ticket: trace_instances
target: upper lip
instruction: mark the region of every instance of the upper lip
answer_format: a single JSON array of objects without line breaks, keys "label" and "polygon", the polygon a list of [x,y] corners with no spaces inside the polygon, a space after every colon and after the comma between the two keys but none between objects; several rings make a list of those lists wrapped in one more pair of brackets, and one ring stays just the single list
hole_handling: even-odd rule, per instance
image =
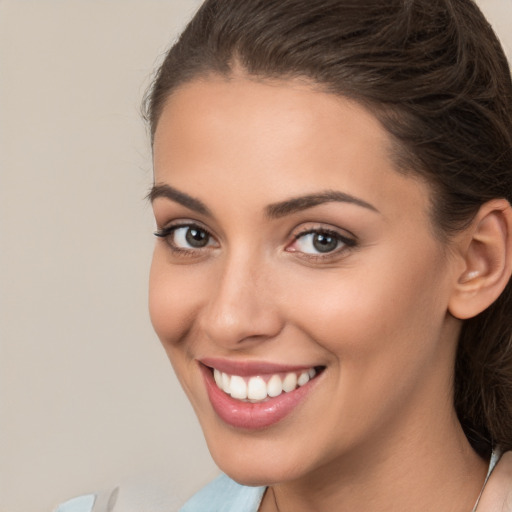
[{"label": "upper lip", "polygon": [[213,368],[230,375],[245,376],[253,376],[261,374],[268,374],[296,372],[316,367],[316,365],[296,365],[282,364],[270,362],[245,360],[246,361],[217,358],[212,358],[206,357],[199,360],[200,363],[208,367]]}]

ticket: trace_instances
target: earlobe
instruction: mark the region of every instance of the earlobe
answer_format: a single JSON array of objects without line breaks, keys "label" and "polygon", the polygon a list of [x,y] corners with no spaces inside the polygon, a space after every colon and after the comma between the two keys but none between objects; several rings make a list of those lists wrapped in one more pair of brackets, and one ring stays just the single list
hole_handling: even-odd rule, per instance
[{"label": "earlobe", "polygon": [[512,208],[506,199],[496,199],[483,204],[471,224],[464,232],[460,239],[460,253],[463,259],[463,270],[458,274],[449,305],[449,312],[458,319],[466,319],[476,316],[487,308],[500,296],[510,279],[512,271]]}]

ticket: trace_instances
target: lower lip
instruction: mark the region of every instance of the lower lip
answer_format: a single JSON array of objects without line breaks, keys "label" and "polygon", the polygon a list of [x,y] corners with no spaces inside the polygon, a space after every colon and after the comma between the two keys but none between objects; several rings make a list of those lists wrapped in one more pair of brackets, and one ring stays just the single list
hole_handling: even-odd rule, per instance
[{"label": "lower lip", "polygon": [[278,396],[259,403],[244,402],[234,399],[219,388],[213,378],[212,371],[206,366],[199,364],[204,378],[208,395],[213,408],[219,417],[226,423],[234,427],[249,430],[263,429],[279,422],[294,410],[297,406],[303,402],[308,394],[313,388],[318,378],[316,378],[291,392],[284,392]]}]

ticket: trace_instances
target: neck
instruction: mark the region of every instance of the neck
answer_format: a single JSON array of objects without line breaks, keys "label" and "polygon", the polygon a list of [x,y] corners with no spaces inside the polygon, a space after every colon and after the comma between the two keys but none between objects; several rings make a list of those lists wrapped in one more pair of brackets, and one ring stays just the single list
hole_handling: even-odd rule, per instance
[{"label": "neck", "polygon": [[269,488],[262,503],[261,512],[309,512],[331,510],[343,512],[365,512],[372,509],[381,512],[404,510],[412,512],[471,512],[481,490],[487,470],[488,461],[482,460],[470,446],[453,412],[446,422],[437,417],[438,423],[424,423],[429,428],[418,428],[408,432],[394,430],[389,439],[384,432],[376,442],[354,450],[328,465],[319,468],[311,475],[298,481],[285,482]]}]

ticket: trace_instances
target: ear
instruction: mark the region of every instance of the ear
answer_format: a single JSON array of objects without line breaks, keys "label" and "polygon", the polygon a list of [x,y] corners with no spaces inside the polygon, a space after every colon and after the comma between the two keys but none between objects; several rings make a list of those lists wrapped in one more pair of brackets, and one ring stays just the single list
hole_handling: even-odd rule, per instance
[{"label": "ear", "polygon": [[483,204],[469,227],[464,230],[457,243],[462,260],[462,264],[456,276],[457,280],[451,296],[448,309],[453,316],[460,319],[467,319],[477,315],[491,305],[500,295],[509,281],[512,273],[512,209],[510,203],[504,199],[495,199]]}]

